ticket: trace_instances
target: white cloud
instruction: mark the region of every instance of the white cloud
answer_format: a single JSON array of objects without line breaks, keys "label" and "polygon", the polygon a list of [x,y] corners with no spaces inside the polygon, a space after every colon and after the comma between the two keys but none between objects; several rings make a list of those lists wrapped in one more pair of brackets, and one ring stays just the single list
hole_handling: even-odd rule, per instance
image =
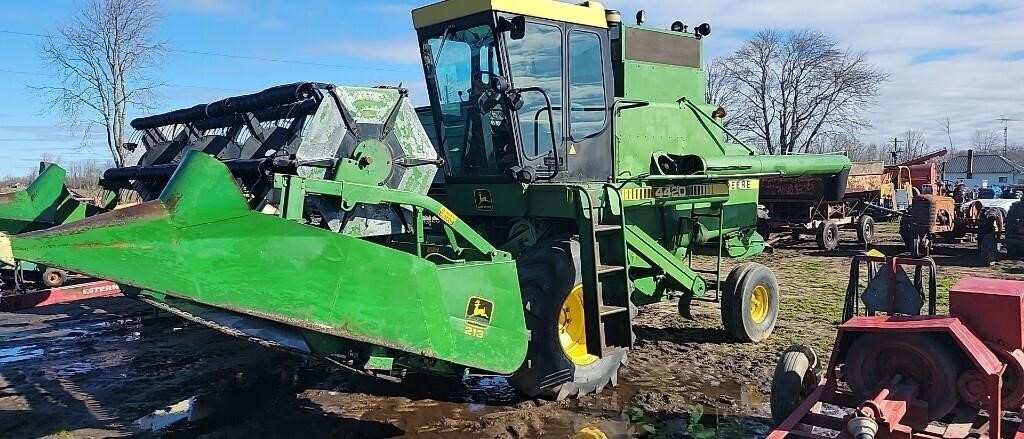
[{"label": "white cloud", "polygon": [[[867,51],[872,61],[891,74],[891,81],[884,87],[877,107],[865,109],[874,126],[863,134],[863,141],[883,143],[910,129],[922,130],[935,148],[947,145],[948,141],[937,120],[949,117],[952,121],[953,139],[958,148],[968,147],[974,130],[1002,129],[998,117],[1024,118],[1024,61],[1020,52],[1024,47],[1024,2],[1003,0],[968,2],[961,0],[878,0],[825,2],[817,0],[682,2],[675,0],[606,0],[606,7],[618,8],[625,17],[632,17],[637,9],[645,7],[651,26],[665,27],[677,18],[691,25],[707,22],[712,24],[713,34],[705,40],[705,51],[712,56],[731,52],[752,32],[762,28],[811,28],[828,32],[853,49]],[[1024,144],[1024,121],[1010,126],[1010,143]],[[948,56],[924,62],[930,55],[946,52]]]}]

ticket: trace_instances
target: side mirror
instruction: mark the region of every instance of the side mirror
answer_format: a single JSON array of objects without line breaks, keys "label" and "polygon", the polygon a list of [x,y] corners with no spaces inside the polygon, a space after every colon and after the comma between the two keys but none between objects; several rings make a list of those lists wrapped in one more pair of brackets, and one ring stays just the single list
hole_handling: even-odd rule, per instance
[{"label": "side mirror", "polygon": [[503,17],[498,20],[497,31],[500,33],[509,32],[511,40],[517,40],[522,39],[525,35],[525,16],[520,15],[510,19]]}]

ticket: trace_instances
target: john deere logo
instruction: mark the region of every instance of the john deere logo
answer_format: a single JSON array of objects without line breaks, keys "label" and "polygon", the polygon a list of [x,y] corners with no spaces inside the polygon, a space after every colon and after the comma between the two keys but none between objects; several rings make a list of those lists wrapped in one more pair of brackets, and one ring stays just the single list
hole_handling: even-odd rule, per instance
[{"label": "john deere logo", "polygon": [[474,192],[475,207],[476,205],[477,210],[484,211],[491,211],[493,208],[493,202],[491,194],[489,190],[485,189],[476,189]]},{"label": "john deere logo", "polygon": [[492,318],[493,307],[493,303],[488,300],[473,296],[469,298],[466,311],[466,324],[464,330],[465,335],[476,338],[483,338]]},{"label": "john deere logo", "polygon": [[470,297],[467,307],[466,316],[467,323],[474,323],[484,327],[489,326],[493,310],[493,304],[491,301],[477,297]]}]

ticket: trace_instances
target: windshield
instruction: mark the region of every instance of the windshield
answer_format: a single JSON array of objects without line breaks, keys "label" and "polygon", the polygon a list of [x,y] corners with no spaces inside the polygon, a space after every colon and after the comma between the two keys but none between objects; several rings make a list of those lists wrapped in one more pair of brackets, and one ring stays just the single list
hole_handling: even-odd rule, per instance
[{"label": "windshield", "polygon": [[427,39],[423,44],[424,58],[428,63],[433,62],[427,69],[427,84],[435,93],[439,102],[441,141],[449,168],[449,175],[458,176],[498,175],[518,162],[507,113],[503,104],[489,86],[492,76],[501,74],[494,33],[490,24],[462,29],[449,27],[446,38],[439,36]]}]

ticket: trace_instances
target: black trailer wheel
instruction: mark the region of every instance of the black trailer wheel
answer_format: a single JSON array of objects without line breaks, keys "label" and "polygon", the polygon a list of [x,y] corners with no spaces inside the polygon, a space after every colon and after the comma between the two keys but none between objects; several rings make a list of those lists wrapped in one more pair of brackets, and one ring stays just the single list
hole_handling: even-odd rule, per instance
[{"label": "black trailer wheel", "polygon": [[862,334],[856,339],[847,352],[843,369],[845,378],[853,394],[860,398],[869,398],[877,392],[880,384],[898,374],[919,386],[919,398],[928,402],[928,414],[930,421],[942,418],[953,410],[959,400],[957,382],[961,367],[957,353],[950,347],[940,342],[936,336],[922,333],[905,333],[883,332]]},{"label": "black trailer wheel", "polygon": [[44,270],[42,277],[42,283],[48,287],[54,288],[62,286],[67,281],[68,275],[67,271],[49,267]]},{"label": "black trailer wheel", "polygon": [[859,242],[867,244],[873,243],[875,239],[875,220],[869,215],[861,215],[858,220],[857,236]]},{"label": "black trailer wheel", "polygon": [[726,332],[735,339],[742,342],[758,342],[767,338],[773,331],[779,311],[780,293],[777,281],[774,274],[769,268],[757,263],[746,263],[735,267],[730,273],[723,287],[721,298],[721,315]]},{"label": "black trailer wheel", "polygon": [[600,358],[587,353],[584,320],[591,317],[584,315],[582,307],[582,277],[580,269],[579,243],[575,240],[564,239],[543,242],[525,251],[518,261],[518,274],[523,296],[527,328],[531,333],[526,360],[509,380],[522,393],[532,397],[541,397],[559,400],[569,396],[579,396],[602,391],[607,385],[616,385],[618,368],[627,362],[626,351],[621,351]]},{"label": "black trailer wheel", "polygon": [[838,245],[839,230],[837,225],[831,221],[825,221],[818,225],[816,232],[816,242],[819,249],[830,251],[836,249]]},{"label": "black trailer wheel", "polygon": [[813,376],[811,360],[805,352],[795,347],[784,352],[780,358],[775,369],[772,380],[770,399],[770,410],[775,426],[782,424],[804,400],[817,383]]}]

